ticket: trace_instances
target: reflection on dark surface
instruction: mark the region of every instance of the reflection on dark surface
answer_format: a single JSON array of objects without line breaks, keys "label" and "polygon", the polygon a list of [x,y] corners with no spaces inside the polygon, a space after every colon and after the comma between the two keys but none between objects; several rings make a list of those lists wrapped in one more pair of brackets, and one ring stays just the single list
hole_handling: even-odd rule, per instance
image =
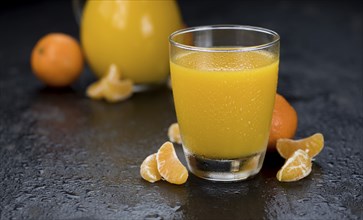
[{"label": "reflection on dark surface", "polygon": [[230,183],[222,183],[206,181],[192,175],[188,181],[187,187],[189,196],[192,197],[185,206],[186,208],[186,217],[191,219],[194,215],[202,218],[207,215],[212,217],[212,219],[223,219],[227,214],[229,219],[246,219],[251,218],[258,219],[262,219],[264,215],[264,207],[265,203],[261,188],[264,180],[257,176],[252,179],[240,182]]},{"label": "reflection on dark surface", "polygon": [[266,178],[275,178],[278,171],[283,165],[285,161],[276,151],[269,152],[269,150],[266,154],[262,169],[261,170],[259,175],[261,175]]}]

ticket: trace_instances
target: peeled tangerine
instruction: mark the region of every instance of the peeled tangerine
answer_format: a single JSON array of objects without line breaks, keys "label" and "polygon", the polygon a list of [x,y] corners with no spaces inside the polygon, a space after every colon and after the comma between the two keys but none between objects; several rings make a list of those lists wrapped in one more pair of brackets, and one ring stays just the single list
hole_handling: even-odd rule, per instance
[{"label": "peeled tangerine", "polygon": [[143,162],[141,165],[140,172],[141,175],[143,179],[152,183],[160,180],[161,178],[161,176],[158,171],[156,157],[156,153],[149,155]]},{"label": "peeled tangerine", "polygon": [[311,158],[315,157],[316,155],[320,153],[323,148],[324,144],[324,138],[322,134],[321,133],[318,133],[306,138],[298,140],[284,139],[278,139],[277,142],[276,148],[279,153],[283,158],[288,159],[293,153],[299,149],[306,151]]},{"label": "peeled tangerine", "polygon": [[133,89],[133,84],[131,80],[127,79],[121,79],[121,74],[117,68],[116,64],[111,64],[105,76],[98,81],[90,85],[87,89],[87,94],[90,98],[98,100],[103,98],[109,102],[116,102],[124,100],[128,98],[132,95]]},{"label": "peeled tangerine", "polygon": [[312,166],[311,157],[309,157],[308,153],[303,150],[299,149],[300,150],[295,151],[291,157],[287,160],[286,161],[282,168],[278,171],[277,176],[276,176],[279,181],[286,182],[290,182],[299,180],[309,175],[312,169]]},{"label": "peeled tangerine", "polygon": [[182,144],[180,133],[179,127],[178,123],[174,123],[171,125],[170,126],[168,130],[168,136],[170,141],[178,144]]},{"label": "peeled tangerine", "polygon": [[156,159],[157,161],[158,170],[163,179],[171,183],[176,184],[181,184],[185,183],[188,177],[188,172],[186,168],[179,160],[176,154],[173,144],[170,142],[165,142],[160,148],[157,153]]},{"label": "peeled tangerine", "polygon": [[170,142],[165,142],[160,148],[157,153],[151,155],[146,158],[143,162],[140,168],[140,173],[143,179],[152,183],[157,181],[161,179],[161,178],[171,183],[176,184],[181,184],[185,183],[188,177],[188,172],[184,165],[180,162],[176,154],[173,144]]}]

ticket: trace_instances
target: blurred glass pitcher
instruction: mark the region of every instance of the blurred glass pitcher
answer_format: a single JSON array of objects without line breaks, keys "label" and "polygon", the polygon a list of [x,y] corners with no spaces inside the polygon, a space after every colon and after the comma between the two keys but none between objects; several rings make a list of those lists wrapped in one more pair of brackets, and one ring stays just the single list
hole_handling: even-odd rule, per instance
[{"label": "blurred glass pitcher", "polygon": [[168,77],[169,71],[168,48],[168,36],[173,32],[181,28],[183,24],[180,12],[177,4],[174,0],[156,1],[138,1],[126,0],[104,1],[91,1],[73,0],[73,8],[81,26],[80,34],[81,42],[88,63],[95,74],[100,77],[105,73],[111,64],[116,64],[121,71],[124,77],[132,80],[136,85],[143,86],[150,86],[164,83]]}]

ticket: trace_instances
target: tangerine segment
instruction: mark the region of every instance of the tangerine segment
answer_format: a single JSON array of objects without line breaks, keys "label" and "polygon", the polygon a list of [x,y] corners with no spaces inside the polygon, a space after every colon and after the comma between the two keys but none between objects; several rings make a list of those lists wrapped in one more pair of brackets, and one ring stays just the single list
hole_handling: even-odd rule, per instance
[{"label": "tangerine segment", "polygon": [[160,175],[157,167],[156,154],[157,153],[154,153],[145,158],[145,159],[142,163],[140,169],[140,174],[144,180],[153,183],[160,180],[161,179],[161,175]]},{"label": "tangerine segment", "polygon": [[323,148],[324,144],[324,138],[322,134],[321,133],[317,133],[307,138],[306,138],[298,140],[284,139],[279,139],[277,142],[277,150],[282,157],[286,159],[290,157],[296,150],[300,149],[306,151],[311,158],[312,158],[319,154]]},{"label": "tangerine segment", "polygon": [[103,89],[104,98],[109,102],[115,102],[124,100],[128,98],[132,95],[133,89],[133,84],[131,80],[127,79],[120,81],[107,81],[106,87],[105,85]]},{"label": "tangerine segment", "polygon": [[185,166],[181,163],[176,154],[173,144],[170,142],[165,142],[160,148],[157,153],[156,157],[158,170],[163,179],[171,183],[176,184],[181,184],[185,183],[188,177],[188,172]]},{"label": "tangerine segment", "polygon": [[299,180],[309,175],[312,169],[312,164],[311,159],[308,154],[308,153],[303,150],[299,149],[299,150],[295,151],[291,157],[286,161],[282,168],[278,171],[277,176],[276,176],[279,181],[286,182],[290,182]]},{"label": "tangerine segment", "polygon": [[98,100],[102,99],[103,95],[103,85],[100,85],[104,82],[102,81],[98,81],[93,83],[89,86],[88,87],[86,91],[87,96],[92,98],[93,99]]},{"label": "tangerine segment", "polygon": [[180,131],[178,123],[174,123],[171,125],[170,126],[168,130],[168,136],[170,141],[178,144],[182,144],[181,136],[180,135]]},{"label": "tangerine segment", "polygon": [[107,79],[109,81],[117,81],[121,80],[122,75],[120,71],[118,69],[116,65],[112,63],[109,67],[103,79]]},{"label": "tangerine segment", "polygon": [[129,79],[121,79],[122,76],[120,72],[115,64],[111,64],[107,72],[104,77],[90,85],[87,89],[87,94],[90,98],[98,100],[103,98],[109,102],[115,102],[124,100],[128,98],[132,95],[133,89],[133,82]]}]

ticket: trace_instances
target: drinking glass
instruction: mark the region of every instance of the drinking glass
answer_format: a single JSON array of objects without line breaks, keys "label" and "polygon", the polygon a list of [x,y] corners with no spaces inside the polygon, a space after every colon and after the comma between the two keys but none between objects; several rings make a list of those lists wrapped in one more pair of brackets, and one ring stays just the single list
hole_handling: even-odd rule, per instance
[{"label": "drinking glass", "polygon": [[184,150],[189,170],[198,177],[215,181],[236,181],[246,179],[258,173],[262,166],[267,146],[278,78],[279,52],[279,35],[274,31],[258,27],[235,25],[216,25],[210,26],[193,27],[177,31],[170,35],[169,39],[171,76],[174,102]]}]

